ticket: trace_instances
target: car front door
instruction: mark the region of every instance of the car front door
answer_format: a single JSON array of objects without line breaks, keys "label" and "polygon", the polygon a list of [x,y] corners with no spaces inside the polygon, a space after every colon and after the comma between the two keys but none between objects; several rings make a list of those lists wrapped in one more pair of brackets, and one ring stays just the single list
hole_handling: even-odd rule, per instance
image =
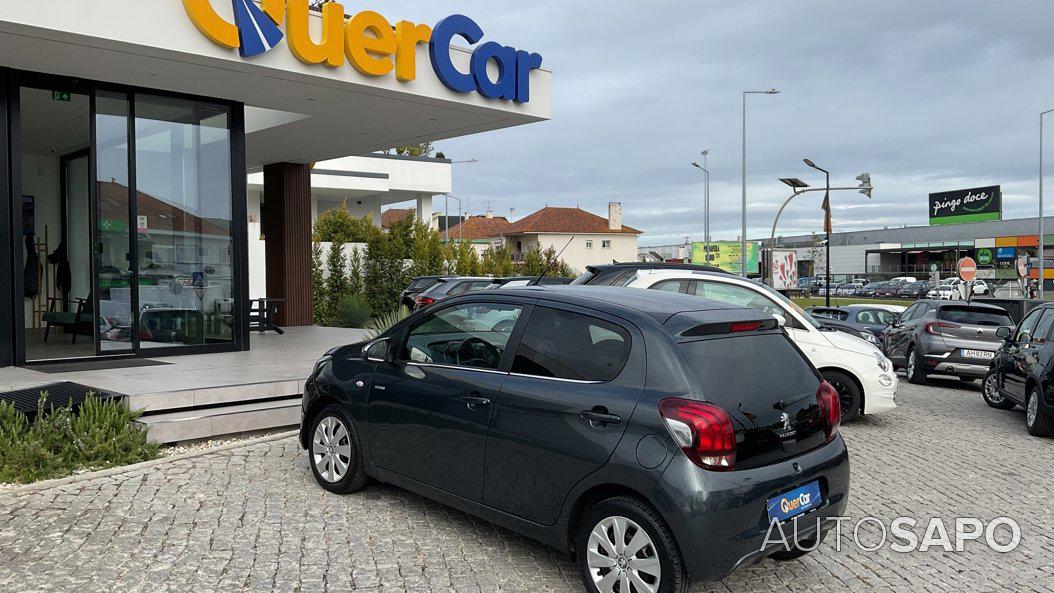
[{"label": "car front door", "polygon": [[1046,337],[1037,335],[1041,319],[1044,315],[1051,316],[1054,312],[1048,309],[1039,309],[1033,311],[1026,316],[1018,327],[1011,345],[1006,349],[1007,363],[1002,370],[1002,387],[1012,399],[1020,403],[1024,403],[1026,381],[1035,363],[1037,355],[1038,341],[1044,341]]},{"label": "car front door", "polygon": [[524,305],[513,302],[470,302],[444,307],[425,316],[409,328],[397,348],[394,362],[377,364],[367,407],[370,456],[376,466],[477,502],[481,500],[483,476],[483,452],[494,400],[507,376],[506,348],[524,310]]},{"label": "car front door", "polygon": [[884,337],[886,355],[893,361],[901,363],[905,363],[906,341],[910,334],[912,327],[911,323],[920,313],[921,303],[917,303],[907,308],[898,319],[891,324]]},{"label": "car front door", "polygon": [[606,463],[621,439],[643,387],[645,368],[643,339],[636,327],[622,320],[588,309],[541,302],[532,311],[516,350],[509,375],[496,400],[487,441],[483,500],[486,505],[537,523],[550,525],[556,522],[566,496],[576,483]]}]

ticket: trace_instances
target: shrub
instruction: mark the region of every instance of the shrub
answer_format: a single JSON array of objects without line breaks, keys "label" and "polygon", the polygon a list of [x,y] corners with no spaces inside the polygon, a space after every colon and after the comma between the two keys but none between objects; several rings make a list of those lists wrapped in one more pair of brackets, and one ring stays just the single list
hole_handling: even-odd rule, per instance
[{"label": "shrub", "polygon": [[367,246],[363,261],[363,293],[372,311],[394,311],[399,304],[400,293],[410,284],[411,274],[405,260],[409,246],[403,242],[404,234],[400,232],[391,232],[391,227],[388,233],[384,233],[370,241]]},{"label": "shrub", "polygon": [[367,242],[374,237],[381,234],[381,230],[374,225],[373,216],[369,214],[359,217],[352,216],[345,202],[339,207],[324,211],[317,216],[314,226],[314,240],[322,242],[361,243]]},{"label": "shrub", "polygon": [[410,312],[405,306],[400,305],[397,309],[376,318],[370,321],[366,328],[365,340],[371,340],[382,334],[403,319],[409,316]]},{"label": "shrub", "polygon": [[360,328],[365,327],[370,320],[372,315],[368,304],[363,297],[357,294],[354,294],[346,296],[338,301],[335,307],[331,312],[330,321],[331,326],[347,328]]},{"label": "shrub", "polygon": [[100,468],[129,464],[156,458],[161,446],[146,441],[146,434],[134,421],[140,414],[129,410],[118,400],[102,400],[89,393],[84,403],[75,412],[71,406],[55,407],[46,404],[47,394],[42,392],[36,417],[31,422],[9,402],[0,402],[0,481],[27,483],[43,479],[60,477],[80,468]]},{"label": "shrub", "polygon": [[332,314],[341,299],[349,294],[349,286],[346,274],[346,259],[344,254],[343,243],[333,242],[327,255],[326,264],[327,269],[325,283],[325,291],[326,299],[324,320],[328,324],[331,320]]},{"label": "shrub", "polygon": [[323,250],[322,245],[318,242],[314,242],[312,248],[312,303],[313,307],[312,318],[314,324],[319,325],[324,325],[326,321],[327,317],[326,307],[327,301],[325,278],[322,261],[323,255]]}]

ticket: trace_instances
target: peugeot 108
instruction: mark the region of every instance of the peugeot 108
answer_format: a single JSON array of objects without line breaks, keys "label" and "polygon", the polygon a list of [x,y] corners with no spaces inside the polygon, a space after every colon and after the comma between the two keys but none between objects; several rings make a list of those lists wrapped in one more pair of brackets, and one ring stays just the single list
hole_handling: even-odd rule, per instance
[{"label": "peugeot 108", "polygon": [[758,311],[684,295],[619,288],[574,286],[502,289],[456,296],[414,314],[372,341],[333,349],[320,359],[305,386],[300,437],[316,481],[329,492],[350,493],[365,487],[368,477],[399,486],[483,518],[573,555],[586,590],[594,593],[683,592],[690,582],[720,579],[737,567],[768,557],[788,560],[814,549],[846,506],[849,481],[848,453],[839,431],[839,399],[772,317]]}]

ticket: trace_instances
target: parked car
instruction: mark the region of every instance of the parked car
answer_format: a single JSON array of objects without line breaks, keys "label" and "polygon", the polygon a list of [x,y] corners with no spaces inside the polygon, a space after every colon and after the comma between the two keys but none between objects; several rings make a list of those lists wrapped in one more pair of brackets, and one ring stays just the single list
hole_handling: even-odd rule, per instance
[{"label": "parked car", "polygon": [[864,340],[879,348],[881,344],[878,338],[866,328],[852,323],[831,318],[814,317],[820,324],[822,330],[826,330],[841,331],[847,334]]},{"label": "parked car", "polygon": [[866,340],[881,347],[881,340],[884,330],[905,310],[904,306],[877,304],[853,304],[839,307],[813,307],[805,310],[823,324],[830,324],[828,320],[847,325],[857,331],[868,333],[871,337]]},{"label": "parked car", "polygon": [[[330,492],[347,493],[365,488],[368,477],[402,487],[575,555],[582,581],[589,591],[611,591],[615,581],[621,591],[687,591],[688,579],[710,581],[766,557],[789,559],[803,555],[824,537],[833,517],[844,514],[849,486],[848,452],[839,432],[838,398],[768,314],[682,295],[607,287],[562,286],[506,289],[461,295],[413,314],[373,341],[331,350],[319,361],[305,385],[299,441],[317,483]],[[769,524],[807,513],[791,546],[766,541]]]},{"label": "parked car", "polygon": [[676,271],[641,271],[630,287],[683,293],[730,304],[751,307],[775,316],[782,320],[786,332],[816,367],[824,378],[838,390],[844,421],[853,420],[861,414],[881,413],[895,408],[894,396],[898,383],[891,364],[877,347],[860,338],[841,332],[824,330],[821,323],[777,291],[766,285],[733,275],[674,270]]},{"label": "parked car", "polygon": [[[973,286],[973,296],[989,294],[990,290],[988,285],[983,279],[975,279]],[[959,278],[950,278],[942,281],[942,284],[946,284],[952,287],[955,297],[961,299],[960,289],[958,287],[963,281]]]},{"label": "parked car", "polygon": [[857,292],[857,296],[862,297],[866,297],[871,298],[875,296],[876,290],[884,284],[880,282],[872,282],[865,285]]},{"label": "parked car", "polygon": [[1054,306],[1047,304],[1035,308],[1027,314],[1016,328],[1006,326],[998,328],[996,333],[1004,342],[996,352],[989,371],[984,378],[982,386],[982,397],[989,406],[1006,411],[1018,405],[1025,408],[1026,428],[1031,435],[1043,437],[1054,436],[1054,388],[1051,383],[1052,367],[1051,362],[1054,357],[1054,335],[1051,330],[1054,325]]},{"label": "parked car", "polygon": [[901,283],[911,283],[919,281],[916,277],[910,276],[903,276],[901,277],[895,277],[890,281]]},{"label": "parked car", "polygon": [[950,284],[942,281],[942,282],[928,291],[927,292],[926,298],[930,299],[947,300],[957,300],[960,298],[957,290]]},{"label": "parked car", "polygon": [[874,296],[878,298],[895,298],[903,282],[895,281],[884,282],[883,284],[875,289]]},{"label": "parked car", "polygon": [[574,285],[590,285],[623,286],[635,279],[637,270],[696,270],[728,274],[730,273],[724,270],[713,266],[679,263],[628,262],[599,265],[586,265],[586,270],[570,283]]},{"label": "parked car", "polygon": [[969,304],[955,301],[921,300],[908,307],[900,318],[889,327],[884,336],[884,351],[894,364],[905,368],[908,381],[917,384],[925,383],[930,374],[952,375],[968,381],[984,377],[1002,341],[996,334],[997,327],[1014,325],[1005,309],[997,306],[975,302]]},{"label": "parked car", "polygon": [[488,277],[444,277],[437,283],[414,297],[415,306],[411,310],[426,307],[446,298],[467,292],[486,290],[492,287],[495,279]]},{"label": "parked car", "polygon": [[859,290],[863,289],[863,285],[858,283],[845,283],[838,287],[835,293],[839,296],[855,296]]},{"label": "parked car", "polygon": [[417,305],[415,297],[434,285],[447,279],[442,276],[422,276],[418,277],[414,277],[409,286],[400,294],[400,303],[412,312]]},{"label": "parked car", "polygon": [[925,298],[932,287],[931,283],[927,281],[921,281],[917,282],[910,282],[902,284],[897,293],[897,298],[918,299]]}]

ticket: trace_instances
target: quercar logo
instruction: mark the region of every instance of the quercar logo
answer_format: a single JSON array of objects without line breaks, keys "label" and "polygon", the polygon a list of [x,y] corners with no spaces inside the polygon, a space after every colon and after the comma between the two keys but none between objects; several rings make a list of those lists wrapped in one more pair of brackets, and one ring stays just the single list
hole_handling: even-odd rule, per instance
[{"label": "quercar logo", "polygon": [[[394,72],[397,79],[406,82],[416,79],[416,52],[419,44],[427,43],[430,61],[436,75],[445,86],[458,93],[478,92],[484,97],[525,103],[530,100],[530,72],[542,66],[542,55],[489,41],[480,44],[473,49],[468,72],[461,72],[451,61],[451,44],[457,36],[472,45],[482,42],[484,31],[468,16],[452,15],[439,21],[434,28],[404,20],[392,25],[381,15],[372,11],[362,11],[346,19],[343,6],[337,2],[323,3],[321,11],[321,33],[317,42],[310,32],[310,11],[307,0],[233,0],[233,24],[218,14],[210,0],[182,0],[187,14],[199,30],[213,42],[229,49],[237,49],[244,59],[270,52],[284,39],[291,53],[304,63],[339,68],[348,63],[359,73],[369,76],[383,76]],[[487,68],[492,64],[496,66],[497,78],[491,78]]]}]

